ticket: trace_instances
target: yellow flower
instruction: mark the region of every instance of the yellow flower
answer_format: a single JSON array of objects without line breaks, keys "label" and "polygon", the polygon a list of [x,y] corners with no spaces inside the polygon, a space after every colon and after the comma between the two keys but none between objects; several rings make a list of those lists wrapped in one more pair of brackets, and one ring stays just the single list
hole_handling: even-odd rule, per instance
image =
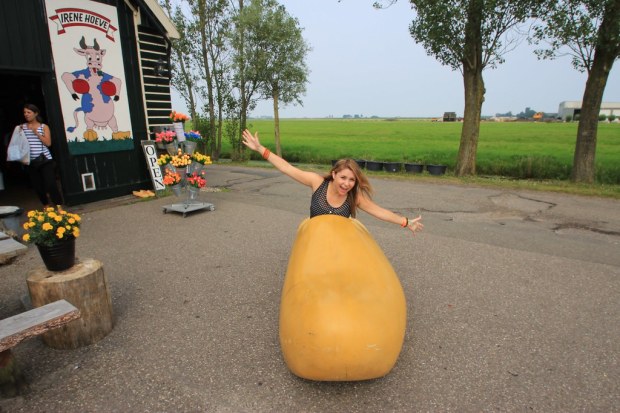
[{"label": "yellow flower", "polygon": [[23,228],[26,230],[28,230],[30,227],[30,223],[26,222],[23,224]]},{"label": "yellow flower", "polygon": [[31,218],[35,216],[36,212],[35,210],[32,210],[28,212],[27,215],[28,218]]},{"label": "yellow flower", "polygon": [[61,222],[63,219],[63,217],[58,215],[56,215],[54,219],[55,219],[56,222]]},{"label": "yellow flower", "polygon": [[53,229],[53,227],[49,222],[48,224],[47,222],[43,224],[42,227],[43,230],[48,231]]},{"label": "yellow flower", "polygon": [[56,216],[57,215],[53,212],[48,212],[47,216],[50,218],[54,219]]},{"label": "yellow flower", "polygon": [[30,228],[34,227],[36,224],[36,223],[32,221],[31,220],[28,224]]},{"label": "yellow flower", "polygon": [[37,219],[39,222],[43,222],[44,221],[44,217],[43,215],[39,215],[38,214]]},{"label": "yellow flower", "polygon": [[73,235],[75,238],[79,237],[80,233],[79,227],[78,229],[77,227],[73,229]]},{"label": "yellow flower", "polygon": [[30,235],[28,234],[24,234],[22,238],[23,238],[23,241],[28,242],[30,239]]},{"label": "yellow flower", "polygon": [[73,218],[69,218],[68,220],[69,224],[73,224],[75,223],[75,219]]}]

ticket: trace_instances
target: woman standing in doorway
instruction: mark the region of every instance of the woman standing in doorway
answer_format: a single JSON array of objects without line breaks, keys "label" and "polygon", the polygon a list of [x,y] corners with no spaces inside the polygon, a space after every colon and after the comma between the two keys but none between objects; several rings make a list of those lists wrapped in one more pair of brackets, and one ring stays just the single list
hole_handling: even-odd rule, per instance
[{"label": "woman standing in doorway", "polygon": [[22,129],[28,140],[30,149],[30,163],[28,167],[28,171],[31,183],[42,205],[50,205],[49,199],[52,205],[62,205],[62,197],[57,186],[54,164],[51,153],[49,149],[51,145],[51,135],[49,126],[44,124],[39,111],[38,107],[32,104],[25,104],[23,110],[23,115],[26,123],[21,125]]}]

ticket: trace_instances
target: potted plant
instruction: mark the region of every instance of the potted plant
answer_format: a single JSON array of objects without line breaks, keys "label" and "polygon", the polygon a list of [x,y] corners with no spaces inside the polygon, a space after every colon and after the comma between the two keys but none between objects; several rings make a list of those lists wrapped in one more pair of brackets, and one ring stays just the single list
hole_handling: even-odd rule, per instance
[{"label": "potted plant", "polygon": [[155,141],[158,145],[162,145],[167,150],[170,155],[176,153],[178,146],[176,141],[177,137],[176,133],[170,130],[166,130],[155,134],[156,138]]},{"label": "potted plant", "polygon": [[429,164],[431,165],[426,165],[426,170],[432,175],[441,175],[445,174],[447,167],[446,165],[437,165]]},{"label": "potted plant", "polygon": [[176,196],[180,196],[181,186],[181,177],[178,172],[174,172],[170,170],[166,170],[163,180],[164,185],[170,188]]},{"label": "potted plant", "polygon": [[188,188],[189,194],[189,199],[192,200],[197,199],[200,189],[206,186],[206,180],[202,174],[197,173],[193,173],[193,174],[187,177]]},{"label": "potted plant", "polygon": [[189,120],[189,117],[185,114],[174,110],[169,114],[169,118],[173,124],[175,133],[176,133],[178,142],[181,142],[185,140],[184,125],[185,121]]},{"label": "potted plant", "polygon": [[181,149],[178,149],[177,153],[171,157],[170,164],[174,167],[176,171],[180,173],[182,181],[187,173],[187,167],[191,164],[192,160],[189,154],[181,152]]},{"label": "potted plant", "polygon": [[170,169],[171,165],[170,163],[172,159],[171,155],[167,153],[160,155],[158,159],[157,158],[157,162],[161,169],[163,175],[167,171],[165,170]]},{"label": "potted plant", "polygon": [[424,164],[420,162],[414,162],[410,163],[404,163],[405,171],[409,173],[422,173],[424,169]]},{"label": "potted plant", "polygon": [[381,171],[383,168],[383,162],[380,162],[372,160],[367,160],[366,163],[366,169],[369,171]]},{"label": "potted plant", "polygon": [[27,213],[28,220],[22,225],[26,232],[22,238],[25,242],[34,243],[37,247],[47,269],[51,271],[63,271],[72,267],[75,263],[75,240],[80,234],[80,225],[81,219],[78,214],[68,212],[59,207],[48,207],[41,210],[32,210]]},{"label": "potted plant", "polygon": [[399,172],[402,168],[402,163],[398,162],[384,162],[383,165],[385,171],[388,172]]},{"label": "potted plant", "polygon": [[355,161],[361,169],[364,169],[366,166],[366,160],[362,159],[355,159]]},{"label": "potted plant", "polygon": [[194,152],[198,143],[202,141],[202,137],[198,131],[194,131],[184,132],[185,140],[183,143],[184,152],[190,155],[192,155]]},{"label": "potted plant", "polygon": [[212,163],[210,156],[201,154],[200,152],[194,152],[191,156],[192,162],[189,167],[189,174],[200,173],[205,166]]}]

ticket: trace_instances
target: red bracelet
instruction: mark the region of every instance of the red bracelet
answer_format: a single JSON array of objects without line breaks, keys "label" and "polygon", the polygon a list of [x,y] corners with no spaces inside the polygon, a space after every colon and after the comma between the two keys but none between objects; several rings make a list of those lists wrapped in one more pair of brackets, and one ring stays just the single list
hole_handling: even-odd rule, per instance
[{"label": "red bracelet", "polygon": [[268,160],[270,153],[271,153],[269,149],[268,148],[264,148],[266,149],[263,152],[262,157],[266,160]]}]

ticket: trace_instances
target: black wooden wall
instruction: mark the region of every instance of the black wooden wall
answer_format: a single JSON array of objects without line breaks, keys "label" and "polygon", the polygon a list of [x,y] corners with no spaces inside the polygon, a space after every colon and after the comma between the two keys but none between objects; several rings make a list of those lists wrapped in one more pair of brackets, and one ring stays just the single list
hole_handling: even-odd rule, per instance
[{"label": "black wooden wall", "polygon": [[[125,64],[126,89],[129,102],[131,122],[133,127],[134,150],[81,155],[69,155],[65,134],[65,128],[60,108],[56,76],[53,70],[53,64],[45,11],[44,0],[0,0],[0,73],[33,74],[40,77],[45,107],[41,109],[46,115],[53,137],[52,150],[60,171],[61,182],[66,204],[71,205],[85,203],[130,194],[132,190],[151,187],[140,141],[148,138],[153,126],[165,123],[171,108],[168,72],[161,76],[154,76],[155,63],[161,59],[168,63],[169,46],[162,26],[139,0],[132,0],[132,7],[140,9],[141,23],[137,34],[134,19],[134,10],[123,0],[102,0],[101,3],[117,6],[120,36]],[[82,174],[94,172],[96,190],[84,192],[82,184]],[[76,6],[81,1],[75,0]]]}]

